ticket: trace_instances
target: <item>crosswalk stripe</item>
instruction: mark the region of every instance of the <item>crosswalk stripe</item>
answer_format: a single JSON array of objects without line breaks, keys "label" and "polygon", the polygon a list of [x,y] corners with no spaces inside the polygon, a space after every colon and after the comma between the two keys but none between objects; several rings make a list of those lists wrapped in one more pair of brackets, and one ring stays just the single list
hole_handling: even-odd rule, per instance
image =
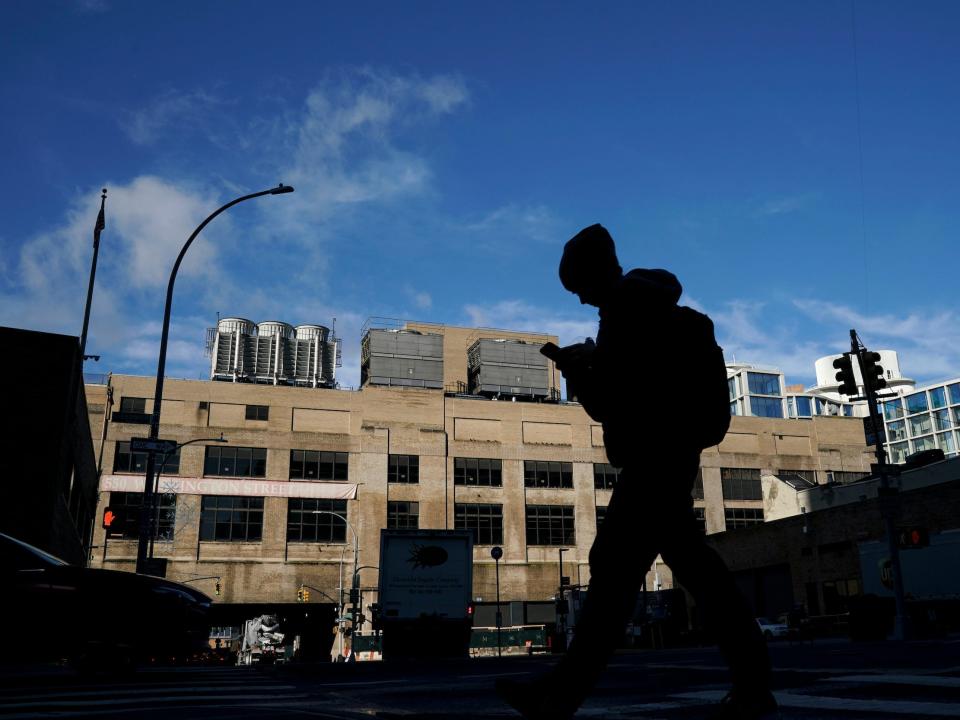
[{"label": "crosswalk stripe", "polygon": [[[890,714],[914,716],[960,717],[960,704],[950,703],[901,700],[881,700],[846,698],[823,696],[804,695],[782,692],[778,692],[774,695],[781,707],[818,710],[873,712]],[[719,701],[726,693],[722,691],[699,691],[687,693],[672,694],[671,698],[694,699],[710,702]]]},{"label": "crosswalk stripe", "polygon": [[[216,695],[184,696],[153,696],[125,699],[102,698],[95,700],[65,700],[11,703],[4,704],[4,709],[13,709],[47,707],[97,707],[115,705],[138,705],[204,702],[215,701],[220,702],[234,700],[235,696],[231,694],[214,694]],[[272,694],[253,694],[243,696],[243,701],[256,700],[271,700],[277,697]],[[308,694],[288,694],[283,697],[288,699],[301,698],[307,698]]]},{"label": "crosswalk stripe", "polygon": [[960,677],[947,677],[935,675],[895,674],[885,674],[859,675],[851,675],[822,678],[822,680],[832,682],[854,682],[911,685],[937,687],[960,688]]},{"label": "crosswalk stripe", "polygon": [[[46,691],[42,694],[28,695],[16,694],[14,698],[21,701],[34,699],[69,698],[79,698],[91,696],[102,697],[106,695],[110,696],[135,695],[142,695],[148,688],[137,688],[139,689],[88,690]],[[295,686],[285,685],[256,685],[225,688],[221,686],[210,686],[174,688],[165,688],[164,692],[172,696],[188,696],[196,692],[205,692],[228,691],[232,693],[243,692],[260,692],[272,690],[293,690]],[[155,692],[158,688],[149,688]]]}]

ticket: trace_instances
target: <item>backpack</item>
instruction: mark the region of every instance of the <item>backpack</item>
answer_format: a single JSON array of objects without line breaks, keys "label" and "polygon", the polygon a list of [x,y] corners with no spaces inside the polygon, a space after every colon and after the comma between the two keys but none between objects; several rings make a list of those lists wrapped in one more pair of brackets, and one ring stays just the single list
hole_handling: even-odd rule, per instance
[{"label": "backpack", "polygon": [[679,363],[683,372],[678,379],[682,386],[682,397],[686,405],[685,423],[689,423],[688,430],[697,447],[701,449],[718,445],[723,439],[730,426],[731,419],[727,372],[722,350],[716,342],[713,323],[707,315],[681,305],[677,310],[677,323],[676,336],[680,343]]}]

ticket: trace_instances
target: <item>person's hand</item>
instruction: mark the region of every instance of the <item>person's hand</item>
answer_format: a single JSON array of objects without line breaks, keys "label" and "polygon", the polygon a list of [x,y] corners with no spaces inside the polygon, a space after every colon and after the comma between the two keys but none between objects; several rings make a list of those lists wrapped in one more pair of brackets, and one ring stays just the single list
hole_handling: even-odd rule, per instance
[{"label": "person's hand", "polygon": [[589,366],[596,346],[593,340],[589,338],[585,342],[569,345],[562,348],[556,360],[556,365],[564,375],[580,373],[587,369]]}]

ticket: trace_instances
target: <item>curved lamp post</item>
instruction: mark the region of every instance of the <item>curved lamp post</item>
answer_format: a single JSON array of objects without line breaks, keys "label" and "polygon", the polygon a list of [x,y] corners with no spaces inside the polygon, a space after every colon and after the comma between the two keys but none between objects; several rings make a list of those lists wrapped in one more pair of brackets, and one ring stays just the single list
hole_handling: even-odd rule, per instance
[{"label": "curved lamp post", "polygon": [[[343,515],[334,511],[322,510],[314,510],[311,514],[327,514],[341,519],[354,535],[354,558],[353,563],[354,569],[352,587],[356,585],[357,574],[359,569],[358,564],[358,555],[359,545],[357,532],[347,518]],[[338,609],[338,627],[342,628],[343,608],[343,552],[341,552],[340,567],[340,576],[339,589],[340,605]],[[340,656],[342,657],[343,641],[343,631],[338,632],[338,644]],[[354,610],[353,617],[356,618],[356,603],[353,604]]]},{"label": "curved lamp post", "polygon": [[[173,292],[176,276],[184,256],[198,234],[217,216],[233,206],[245,201],[266,195],[279,195],[293,192],[295,188],[281,184],[277,187],[239,197],[222,206],[206,218],[193,232],[182,248],[171,271],[167,290],[155,389],[153,411],[151,416],[149,437],[154,440],[158,439],[165,366]],[[148,454],[142,506],[140,516],[136,572],[141,573],[146,571],[154,493],[155,451],[150,450]]]}]

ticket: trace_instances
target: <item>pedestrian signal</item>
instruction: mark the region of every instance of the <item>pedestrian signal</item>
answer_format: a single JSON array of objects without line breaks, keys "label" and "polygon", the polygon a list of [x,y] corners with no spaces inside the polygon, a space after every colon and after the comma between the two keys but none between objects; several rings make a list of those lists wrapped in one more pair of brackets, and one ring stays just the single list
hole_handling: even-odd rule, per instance
[{"label": "pedestrian signal", "polygon": [[898,532],[898,544],[901,549],[914,549],[923,548],[929,546],[929,531],[925,528],[919,527],[903,528]]},{"label": "pedestrian signal", "polygon": [[303,588],[301,592],[302,592],[303,603],[304,602],[309,602],[310,594],[310,592],[308,588]]},{"label": "pedestrian signal", "polygon": [[215,593],[218,597],[219,596],[221,595],[221,583],[219,579],[216,581],[215,588]]},{"label": "pedestrian signal", "polygon": [[106,507],[104,511],[102,519],[102,527],[105,529],[109,529],[117,517],[110,507]]}]

